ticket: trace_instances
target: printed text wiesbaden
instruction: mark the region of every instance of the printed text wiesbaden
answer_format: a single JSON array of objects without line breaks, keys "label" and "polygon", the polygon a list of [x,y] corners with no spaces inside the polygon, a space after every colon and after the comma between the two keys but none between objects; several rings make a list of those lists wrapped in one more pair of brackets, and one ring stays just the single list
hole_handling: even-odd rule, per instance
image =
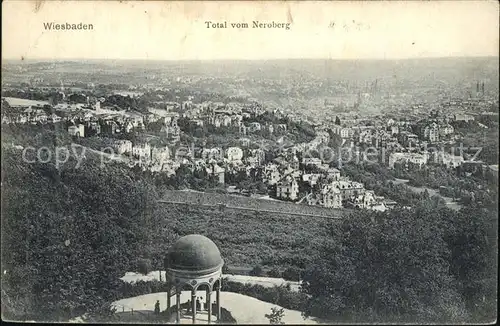
[{"label": "printed text wiesbaden", "polygon": [[50,23],[43,23],[45,30],[93,30],[94,28],[93,24],[77,23],[67,23],[69,22],[63,23],[58,23],[52,22]]}]

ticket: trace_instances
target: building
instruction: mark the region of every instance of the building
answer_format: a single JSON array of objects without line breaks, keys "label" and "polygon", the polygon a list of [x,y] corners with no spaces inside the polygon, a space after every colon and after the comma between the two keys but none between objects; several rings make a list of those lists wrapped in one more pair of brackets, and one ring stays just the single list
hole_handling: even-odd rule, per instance
[{"label": "building", "polygon": [[209,176],[215,177],[218,182],[218,183],[223,184],[225,183],[225,169],[216,164],[211,164],[206,168],[206,172],[207,172]]},{"label": "building", "polygon": [[321,159],[312,157],[304,157],[302,160],[302,164],[306,166],[310,165],[317,166],[319,166],[318,167],[322,165],[322,163]]},{"label": "building", "polygon": [[144,118],[146,123],[153,123],[158,121],[162,119],[163,118],[159,115],[151,112],[152,113],[148,113]]},{"label": "building", "polygon": [[316,135],[316,139],[318,139],[320,144],[328,144],[330,140],[330,136],[328,132],[324,131],[318,131]]},{"label": "building", "polygon": [[251,142],[249,138],[240,138],[239,140],[239,144],[243,147],[249,147]]},{"label": "building", "polygon": [[347,199],[347,201],[346,206],[356,208],[364,209],[368,209],[377,204],[374,192],[370,190],[367,190],[362,193],[361,193],[354,195]]},{"label": "building", "polygon": [[[182,313],[181,309],[186,309],[191,312],[192,324],[196,323],[198,314],[206,314],[209,325],[214,317],[212,316],[214,309],[217,320],[221,322],[221,291],[222,269],[224,263],[219,250],[213,241],[204,236],[196,234],[191,234],[179,238],[170,248],[164,260],[164,267],[166,271],[167,299],[166,313],[168,320],[175,315],[175,323],[181,324],[181,315],[187,315],[187,313]],[[187,287],[191,292],[191,299],[189,307],[185,307],[186,303],[181,303],[181,292]],[[204,304],[206,307],[206,311],[198,310],[200,303],[196,294],[200,289],[206,292],[206,300]],[[176,296],[175,307],[171,307],[171,297]],[[212,296],[215,289],[215,304],[213,303]]]},{"label": "building", "polygon": [[334,168],[329,168],[327,171],[327,177],[331,180],[335,181],[340,180],[340,171],[338,169]]},{"label": "building", "polygon": [[215,160],[216,161],[222,161],[224,157],[223,151],[220,147],[216,147],[214,148],[203,148],[201,152],[201,158],[207,161]]},{"label": "building", "polygon": [[274,126],[271,124],[270,123],[267,127],[269,133],[272,134],[274,131]]},{"label": "building", "polygon": [[374,136],[371,130],[364,130],[359,133],[359,137],[358,142],[361,144],[372,144],[372,141]]},{"label": "building", "polygon": [[280,132],[286,132],[287,130],[287,125],[285,124],[277,124],[274,129],[275,131]]},{"label": "building", "polygon": [[258,165],[258,166],[262,165],[265,161],[265,154],[264,150],[260,149],[251,149],[250,152],[250,157],[249,155],[246,159],[248,163]]},{"label": "building", "polygon": [[123,128],[125,133],[130,133],[134,128],[133,124],[131,123],[133,122],[128,121],[124,124]]},{"label": "building", "polygon": [[237,147],[229,147],[226,151],[226,156],[229,162],[237,162],[242,160],[243,156],[243,152],[241,148]]},{"label": "building", "polygon": [[86,123],[86,135],[90,136],[95,135],[99,135],[101,132],[101,124],[97,121],[90,121]]},{"label": "building", "polygon": [[293,178],[289,176],[287,176],[283,178],[277,183],[277,192],[276,194],[277,198],[288,200],[296,200],[298,199],[299,189],[297,181]]},{"label": "building", "polygon": [[261,124],[257,122],[252,122],[254,123],[250,123],[248,127],[248,131],[251,132],[260,131],[261,129]]},{"label": "building", "polygon": [[343,180],[339,180],[341,181],[335,181],[331,182],[331,186],[335,187],[340,191],[342,198],[343,201],[348,199],[352,196],[356,196],[365,192],[364,185],[361,183],[353,181]]},{"label": "building", "polygon": [[113,145],[113,147],[117,154],[125,154],[132,153],[132,151],[133,145],[131,141],[127,140],[117,140]]},{"label": "building", "polygon": [[390,169],[393,169],[395,163],[402,163],[406,164],[411,163],[419,166],[419,168],[420,168],[428,162],[428,156],[424,153],[425,154],[409,153],[391,153],[389,156],[388,165]]},{"label": "building", "polygon": [[51,113],[53,114],[49,115],[47,121],[51,123],[57,123],[61,121],[61,117],[55,114],[56,113]]},{"label": "building", "polygon": [[400,131],[400,132],[397,136],[398,142],[404,146],[407,147],[409,147],[418,143],[418,136],[415,134],[411,133],[407,131]]},{"label": "building", "polygon": [[390,131],[391,135],[395,135],[399,134],[399,126],[395,125],[391,125],[393,126],[390,126]]},{"label": "building", "polygon": [[467,122],[474,121],[475,119],[472,115],[462,114],[455,114],[454,116],[454,120],[457,121]]},{"label": "building", "polygon": [[190,161],[194,158],[194,154],[189,147],[185,146],[180,146],[180,147],[176,149],[174,156],[175,160],[180,163],[185,163]]},{"label": "building", "polygon": [[142,144],[137,144],[133,146],[132,151],[132,155],[137,158],[141,160],[150,161],[151,157],[151,147],[148,143],[144,143]]},{"label": "building", "polygon": [[332,129],[333,133],[334,133],[338,135],[343,139],[345,139],[352,138],[354,135],[354,131],[352,128],[339,126],[340,125],[335,125]]},{"label": "building", "polygon": [[442,165],[444,165],[448,168],[455,168],[459,166],[464,162],[464,158],[461,156],[456,156],[442,151],[438,151],[434,153],[433,152],[434,158],[434,163]]},{"label": "building", "polygon": [[454,133],[454,127],[449,124],[446,124],[439,126],[439,134],[441,137],[445,137]]},{"label": "building", "polygon": [[439,141],[440,133],[438,124],[434,122],[428,124],[423,127],[422,134],[424,139],[429,141],[431,142],[435,142]]},{"label": "building", "polygon": [[310,186],[312,187],[318,183],[322,176],[322,174],[316,174],[310,173],[312,174],[303,174],[302,177],[302,181],[306,183]]},{"label": "building", "polygon": [[121,130],[120,125],[116,122],[112,120],[106,120],[101,127],[101,129],[102,133],[109,134],[116,134],[121,132]]},{"label": "building", "polygon": [[85,127],[83,124],[79,124],[77,125],[69,126],[68,128],[68,132],[70,136],[75,137],[85,137]]},{"label": "building", "polygon": [[294,154],[293,152],[291,161],[289,165],[292,169],[297,170],[299,170],[300,166],[300,162],[295,153]]},{"label": "building", "polygon": [[169,115],[166,117],[164,117],[164,123],[160,131],[161,132],[165,134],[167,139],[172,142],[176,143],[180,141],[180,128],[177,124],[177,115]]},{"label": "building", "polygon": [[151,160],[155,163],[163,164],[164,163],[169,160],[170,160],[171,155],[170,150],[167,146],[163,147],[153,147],[151,150]]},{"label": "building", "polygon": [[340,190],[336,187],[330,184],[326,184],[328,185],[324,185],[321,191],[321,199],[320,203],[325,207],[330,208],[341,208],[342,206],[342,195]]},{"label": "building", "polygon": [[164,113],[163,119],[164,121],[162,122],[166,125],[177,125],[177,123],[179,116],[177,113],[169,112],[165,114]]},{"label": "building", "polygon": [[238,127],[242,125],[242,121],[243,119],[242,115],[236,114],[231,116],[231,124],[234,126],[238,126]]},{"label": "building", "polygon": [[161,171],[165,173],[168,176],[172,176],[176,174],[176,170],[180,167],[180,163],[170,160],[167,161],[162,163],[157,164],[153,164],[149,169],[153,172],[157,172]]},{"label": "building", "polygon": [[30,116],[29,119],[32,124],[35,123],[47,123],[48,118],[49,118],[47,114],[41,109],[35,109]]},{"label": "building", "polygon": [[194,125],[198,126],[202,126],[204,125],[204,121],[201,119],[195,119],[191,120]]},{"label": "building", "polygon": [[2,117],[1,123],[4,124],[9,124],[14,123],[15,119],[12,117],[5,114],[3,114]]},{"label": "building", "polygon": [[264,169],[264,179],[263,181],[267,183],[269,185],[274,185],[278,183],[281,177],[280,173],[277,166],[273,164],[268,164]]},{"label": "building", "polygon": [[81,115],[80,114],[80,119],[84,120],[86,122],[90,121],[90,120],[95,117],[94,116],[93,114],[89,112],[86,112]]},{"label": "building", "polygon": [[231,116],[223,114],[221,115],[217,115],[211,119],[211,124],[218,128],[222,126],[226,127],[230,126],[232,121]]},{"label": "building", "polygon": [[289,175],[293,177],[298,179],[301,177],[302,173],[302,171],[293,169],[290,165],[288,165],[282,168],[284,169],[280,170],[282,171],[282,175]]}]

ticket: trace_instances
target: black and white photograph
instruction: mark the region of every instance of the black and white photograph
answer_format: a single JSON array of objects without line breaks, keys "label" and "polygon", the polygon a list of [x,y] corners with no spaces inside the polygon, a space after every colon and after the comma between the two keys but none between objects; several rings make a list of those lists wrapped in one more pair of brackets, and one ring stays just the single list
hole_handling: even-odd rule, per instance
[{"label": "black and white photograph", "polygon": [[1,312],[3,322],[159,324],[462,324],[496,324],[497,318],[499,113],[499,1],[93,1],[7,0],[2,2],[1,139]]}]

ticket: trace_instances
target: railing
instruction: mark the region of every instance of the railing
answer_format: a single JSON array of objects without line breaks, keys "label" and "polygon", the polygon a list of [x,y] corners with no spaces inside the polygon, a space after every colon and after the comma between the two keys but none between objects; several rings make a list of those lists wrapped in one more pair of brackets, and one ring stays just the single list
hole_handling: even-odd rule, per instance
[{"label": "railing", "polygon": [[[134,314],[134,309],[131,307],[127,307],[129,306],[118,304],[116,304],[112,306],[116,309],[115,313],[120,313],[131,312],[131,314]],[[137,311],[136,312],[137,314]]]},{"label": "railing", "polygon": [[138,317],[150,320],[157,319],[157,317],[154,313],[153,310],[149,313],[140,310],[136,310],[133,308],[125,305],[119,304],[115,304],[114,307],[116,309],[115,314],[125,313],[129,313],[132,315],[137,315]]}]

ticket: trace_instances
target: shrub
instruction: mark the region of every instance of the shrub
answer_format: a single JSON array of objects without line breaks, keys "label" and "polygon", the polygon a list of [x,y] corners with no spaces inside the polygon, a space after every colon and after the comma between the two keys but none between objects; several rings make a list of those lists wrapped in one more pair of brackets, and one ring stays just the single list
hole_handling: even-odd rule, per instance
[{"label": "shrub", "polygon": [[243,284],[238,282],[234,282],[226,280],[223,281],[224,291],[237,293],[249,296],[270,303],[278,305],[287,309],[297,310],[302,311],[307,301],[307,295],[303,293],[291,291],[288,287],[280,286],[276,286],[271,288],[267,288],[260,285]]},{"label": "shrub", "polygon": [[284,324],[284,322],[282,322],[282,318],[284,317],[284,309],[282,308],[280,309],[276,307],[272,307],[274,308],[271,308],[271,313],[269,314],[265,314],[265,317],[269,319],[271,325],[272,324]]},{"label": "shrub", "polygon": [[290,267],[286,269],[285,270],[283,273],[283,277],[285,280],[294,281],[298,281],[300,277],[301,271],[301,270],[295,267]]},{"label": "shrub", "polygon": [[167,292],[167,284],[163,282],[160,282],[156,280],[152,281],[140,281],[133,283],[122,283],[119,292],[121,297],[133,297],[146,294],[162,292]]},{"label": "shrub", "polygon": [[272,269],[266,274],[270,277],[281,278],[282,276],[282,275],[281,271],[277,268],[276,267]]},{"label": "shrub", "polygon": [[261,266],[260,265],[256,265],[250,272],[250,275],[253,276],[262,276],[263,274],[263,270]]},{"label": "shrub", "polygon": [[145,275],[147,275],[151,270],[151,260],[147,259],[139,259],[137,262],[137,271],[142,274]]}]

